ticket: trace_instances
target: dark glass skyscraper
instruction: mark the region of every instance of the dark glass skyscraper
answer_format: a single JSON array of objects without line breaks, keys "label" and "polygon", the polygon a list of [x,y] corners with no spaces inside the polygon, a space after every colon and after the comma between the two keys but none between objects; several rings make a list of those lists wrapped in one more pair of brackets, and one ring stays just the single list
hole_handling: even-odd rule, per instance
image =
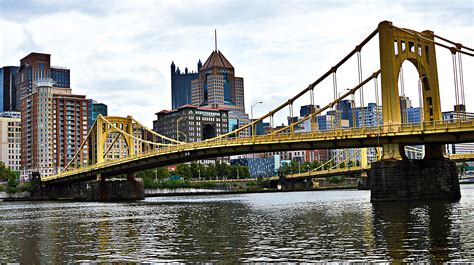
[{"label": "dark glass skyscraper", "polygon": [[88,129],[90,129],[94,123],[97,118],[97,117],[100,113],[102,116],[107,116],[108,114],[108,108],[106,104],[102,103],[97,103],[95,100],[89,99],[88,110]]},{"label": "dark glass skyscraper", "polygon": [[180,69],[172,61],[171,68],[171,79],[172,101],[172,109],[176,109],[181,106],[192,103],[191,88],[191,81],[198,78],[199,76],[198,72],[202,65],[201,61],[199,59],[197,66],[198,68],[196,72],[188,72],[188,69],[186,67],[184,73],[181,73]]},{"label": "dark glass skyscraper", "polygon": [[0,96],[0,111],[12,111],[16,110],[15,107],[15,99],[16,95],[15,80],[18,69],[18,67],[14,66],[6,66],[0,69],[0,89],[1,87]]}]

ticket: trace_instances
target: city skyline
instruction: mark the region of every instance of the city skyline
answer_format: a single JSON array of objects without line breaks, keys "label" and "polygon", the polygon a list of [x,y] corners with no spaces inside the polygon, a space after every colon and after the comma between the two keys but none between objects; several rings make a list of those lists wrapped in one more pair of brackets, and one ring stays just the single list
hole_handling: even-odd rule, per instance
[{"label": "city skyline", "polygon": [[[214,28],[218,33],[218,47],[232,62],[246,80],[246,107],[257,101],[265,102],[254,110],[255,117],[267,112],[307,86],[341,59],[360,38],[373,30],[381,20],[389,20],[399,27],[408,27],[418,30],[430,29],[441,35],[469,46],[473,43],[473,35],[462,35],[462,32],[472,32],[472,2],[464,1],[445,3],[440,1],[412,3],[408,1],[397,3],[367,1],[360,3],[342,1],[315,3],[300,1],[288,4],[276,1],[253,8],[259,2],[201,2],[197,3],[185,2],[172,3],[148,2],[140,5],[121,1],[110,7],[106,1],[90,3],[83,7],[79,1],[70,1],[65,3],[50,1],[1,1],[1,7],[5,12],[0,15],[1,36],[9,42],[2,42],[0,53],[3,65],[19,65],[19,59],[32,52],[42,52],[54,55],[54,64],[68,67],[74,73],[71,77],[71,87],[79,94],[84,94],[108,105],[110,115],[132,115],[150,126],[156,112],[169,106],[171,102],[169,63],[174,60],[182,67],[194,68],[196,60],[205,58],[214,47]],[[379,63],[376,53],[364,62],[364,77],[374,71]],[[358,82],[355,74],[353,79],[339,80],[341,88],[351,87]],[[444,95],[443,111],[451,111],[454,100]],[[453,85],[451,80],[440,75],[441,90]],[[325,104],[333,95],[329,91],[314,104]],[[473,66],[465,59],[464,71],[469,73]],[[474,95],[466,90],[466,101],[473,100]],[[472,77],[465,75],[465,84],[472,84]],[[440,62],[451,63],[448,53]],[[415,95],[406,89],[408,95],[416,103]],[[405,80],[414,79],[407,72]],[[373,16],[365,16],[369,11]],[[56,27],[47,27],[53,23]]]}]

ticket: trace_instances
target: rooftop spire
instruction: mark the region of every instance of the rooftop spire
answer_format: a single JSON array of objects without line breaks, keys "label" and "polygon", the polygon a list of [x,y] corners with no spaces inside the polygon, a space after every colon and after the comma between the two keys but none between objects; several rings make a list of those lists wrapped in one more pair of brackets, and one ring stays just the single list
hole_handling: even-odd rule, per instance
[{"label": "rooftop spire", "polygon": [[217,32],[215,28],[215,51],[217,51]]}]

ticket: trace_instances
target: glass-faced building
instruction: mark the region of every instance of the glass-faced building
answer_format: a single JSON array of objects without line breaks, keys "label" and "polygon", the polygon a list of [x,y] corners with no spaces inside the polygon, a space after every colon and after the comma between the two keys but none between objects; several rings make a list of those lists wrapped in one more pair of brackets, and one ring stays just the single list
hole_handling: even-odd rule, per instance
[{"label": "glass-faced building", "polygon": [[89,98],[88,111],[88,129],[90,129],[94,123],[97,118],[97,117],[100,113],[102,116],[107,116],[108,114],[108,108],[106,104],[102,103],[98,103],[97,101],[90,99]]},{"label": "glass-faced building", "polygon": [[15,100],[16,94],[15,79],[18,71],[18,67],[14,66],[6,66],[0,69],[0,111],[15,111]]},{"label": "glass-faced building", "polygon": [[[193,72],[189,72],[187,67],[183,73],[172,61],[171,68],[171,83],[172,105],[172,109],[176,109],[184,105],[191,104],[192,102],[191,82],[199,77],[198,72]],[[198,70],[201,68],[202,64],[200,59],[197,64]]]}]

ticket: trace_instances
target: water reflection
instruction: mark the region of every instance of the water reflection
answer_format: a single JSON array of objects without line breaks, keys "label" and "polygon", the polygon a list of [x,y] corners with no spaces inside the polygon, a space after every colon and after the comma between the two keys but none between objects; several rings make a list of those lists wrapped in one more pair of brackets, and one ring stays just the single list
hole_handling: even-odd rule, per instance
[{"label": "water reflection", "polygon": [[404,203],[373,203],[373,209],[374,231],[377,248],[386,249],[388,256],[395,262],[417,262],[421,261],[442,262],[461,258],[462,250],[458,249],[461,246],[460,239],[452,222],[453,216],[452,210],[456,203],[439,201],[435,202],[413,203],[408,202]]},{"label": "water reflection", "polygon": [[54,202],[32,203],[0,203],[0,209],[0,262],[19,262],[29,264],[79,262],[212,262],[231,263],[254,262],[367,261],[417,262],[421,261],[442,262],[455,260],[466,261],[474,258],[474,225],[473,221],[474,187],[463,189],[463,197],[459,203],[438,202],[420,203],[370,203],[368,191],[342,191],[254,194],[196,197],[169,197],[148,199],[142,203],[62,203]]}]

